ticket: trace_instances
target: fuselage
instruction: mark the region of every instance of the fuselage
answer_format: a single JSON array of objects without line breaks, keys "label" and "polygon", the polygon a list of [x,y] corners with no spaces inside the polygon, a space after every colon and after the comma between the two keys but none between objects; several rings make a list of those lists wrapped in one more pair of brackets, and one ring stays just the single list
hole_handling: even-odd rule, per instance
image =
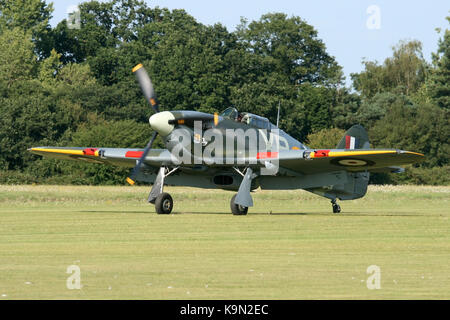
[{"label": "fuselage", "polygon": [[274,125],[266,118],[249,113],[239,113],[235,108],[229,108],[219,115],[215,115],[193,111],[167,111],[158,113],[152,116],[149,121],[152,128],[158,132],[163,138],[166,148],[180,157],[198,164],[202,163],[199,158],[209,159],[213,158],[217,161],[224,163],[233,159],[256,156],[260,154],[269,152],[273,153],[283,150],[307,150],[306,146],[285,132]]}]

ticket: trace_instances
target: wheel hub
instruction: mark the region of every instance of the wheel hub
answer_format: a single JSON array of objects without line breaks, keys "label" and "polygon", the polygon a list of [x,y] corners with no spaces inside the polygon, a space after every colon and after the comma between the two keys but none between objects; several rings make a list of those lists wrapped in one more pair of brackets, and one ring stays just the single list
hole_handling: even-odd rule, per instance
[{"label": "wheel hub", "polygon": [[163,201],[163,207],[165,210],[169,210],[171,206],[170,200],[167,199]]}]

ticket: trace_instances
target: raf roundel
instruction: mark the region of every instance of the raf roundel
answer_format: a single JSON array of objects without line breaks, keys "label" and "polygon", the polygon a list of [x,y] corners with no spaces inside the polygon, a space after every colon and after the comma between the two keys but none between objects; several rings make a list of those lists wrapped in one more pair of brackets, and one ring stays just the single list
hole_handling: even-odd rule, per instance
[{"label": "raf roundel", "polygon": [[367,162],[363,160],[353,159],[343,159],[338,161],[339,164],[345,166],[363,166],[367,165]]}]

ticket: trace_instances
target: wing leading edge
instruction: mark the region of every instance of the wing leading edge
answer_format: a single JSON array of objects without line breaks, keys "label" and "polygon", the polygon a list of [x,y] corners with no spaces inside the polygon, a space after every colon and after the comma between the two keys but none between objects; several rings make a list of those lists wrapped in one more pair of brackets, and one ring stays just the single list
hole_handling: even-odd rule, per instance
[{"label": "wing leading edge", "polygon": [[[108,148],[95,148],[73,147],[36,147],[28,149],[31,153],[51,158],[67,160],[77,160],[87,162],[113,165],[125,167],[134,167],[143,153],[143,149]],[[154,167],[160,167],[165,165],[169,165],[173,163],[173,158],[169,151],[165,149],[152,149],[146,157],[145,164]]]}]

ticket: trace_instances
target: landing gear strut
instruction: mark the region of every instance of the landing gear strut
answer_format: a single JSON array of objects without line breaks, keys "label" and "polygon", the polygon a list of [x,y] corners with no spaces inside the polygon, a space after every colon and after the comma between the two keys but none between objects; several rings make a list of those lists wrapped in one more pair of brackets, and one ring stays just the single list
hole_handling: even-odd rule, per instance
[{"label": "landing gear strut", "polygon": [[339,213],[341,212],[341,208],[339,204],[336,203],[336,199],[334,199],[331,201],[332,205],[333,213]]},{"label": "landing gear strut", "polygon": [[230,204],[231,210],[233,215],[246,215],[249,207],[253,206],[253,201],[250,193],[251,189],[252,180],[257,177],[257,174],[254,174],[252,168],[247,167],[244,174],[235,168],[235,170],[243,176],[242,182],[241,183],[237,194],[232,197]]},{"label": "landing gear strut", "polygon": [[173,207],[173,200],[170,194],[163,192],[165,178],[177,170],[178,168],[172,169],[174,170],[169,171],[169,168],[161,167],[156,178],[148,198],[148,202],[155,205],[155,209],[158,214],[171,214]]}]

